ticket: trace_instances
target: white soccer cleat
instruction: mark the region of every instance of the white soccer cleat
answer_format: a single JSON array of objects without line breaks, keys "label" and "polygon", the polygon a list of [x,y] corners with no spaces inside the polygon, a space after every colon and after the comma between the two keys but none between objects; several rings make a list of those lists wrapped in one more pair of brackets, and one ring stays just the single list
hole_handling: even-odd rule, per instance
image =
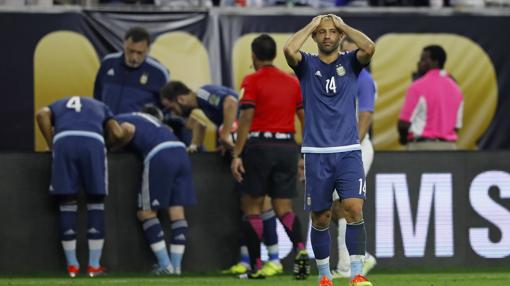
[{"label": "white soccer cleat", "polygon": [[366,252],[365,259],[362,271],[363,276],[366,276],[368,273],[370,271],[375,267],[377,263],[375,257],[372,255]]},{"label": "white soccer cleat", "polygon": [[346,278],[350,278],[351,270],[350,272],[350,269],[344,271],[340,269],[333,269],[332,272],[333,278],[337,279]]}]

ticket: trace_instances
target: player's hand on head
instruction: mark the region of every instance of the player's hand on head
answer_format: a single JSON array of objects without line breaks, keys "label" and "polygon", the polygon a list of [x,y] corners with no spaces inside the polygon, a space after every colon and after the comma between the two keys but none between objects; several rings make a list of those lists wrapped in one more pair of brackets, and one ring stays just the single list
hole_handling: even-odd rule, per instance
[{"label": "player's hand on head", "polygon": [[328,14],[328,16],[332,19],[335,26],[340,29],[342,25],[346,24],[345,23],[342,18],[336,15],[332,14]]},{"label": "player's hand on head", "polygon": [[323,17],[326,17],[323,15],[317,15],[319,16],[315,16],[312,20],[311,23],[313,24],[314,28],[318,27],[319,26],[321,21]]},{"label": "player's hand on head", "polygon": [[240,183],[241,182],[243,181],[243,176],[242,176],[245,172],[245,170],[243,164],[242,159],[238,157],[236,157],[232,159],[231,168],[232,175],[233,175],[235,180]]}]

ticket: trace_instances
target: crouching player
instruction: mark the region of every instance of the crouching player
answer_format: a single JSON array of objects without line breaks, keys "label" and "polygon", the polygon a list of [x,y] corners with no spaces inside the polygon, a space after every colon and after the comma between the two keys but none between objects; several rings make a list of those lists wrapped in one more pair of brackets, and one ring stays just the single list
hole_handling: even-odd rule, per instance
[{"label": "crouching player", "polygon": [[[127,122],[133,125],[135,129],[133,139],[127,144],[130,149],[143,157],[144,167],[141,187],[138,198],[138,209],[137,216],[142,225],[145,237],[158,261],[158,267],[154,270],[155,274],[181,274],[181,263],[185,248],[186,236],[188,225],[185,217],[184,206],[194,204],[196,200],[192,183],[191,163],[184,144],[177,139],[170,128],[162,123],[163,115],[159,109],[153,106],[146,106],[141,113],[120,114],[115,117],[121,123]],[[163,230],[157,215],[159,210],[168,212],[171,223],[171,233],[170,254],[168,254]]]},{"label": "crouching player", "polygon": [[52,170],[50,192],[58,201],[59,207],[59,232],[67,263],[67,271],[70,277],[74,278],[80,273],[80,267],[76,253],[76,243],[78,199],[78,194],[80,187],[84,189],[87,199],[87,234],[89,250],[88,275],[94,277],[103,274],[104,270],[100,263],[104,239],[104,200],[108,192],[107,187],[107,167],[105,143],[105,136],[108,145],[119,144],[133,131],[129,124],[125,124],[124,129],[113,119],[113,115],[109,108],[101,102],[85,97],[75,96],[59,100],[38,111],[36,117],[39,128],[52,152]]}]

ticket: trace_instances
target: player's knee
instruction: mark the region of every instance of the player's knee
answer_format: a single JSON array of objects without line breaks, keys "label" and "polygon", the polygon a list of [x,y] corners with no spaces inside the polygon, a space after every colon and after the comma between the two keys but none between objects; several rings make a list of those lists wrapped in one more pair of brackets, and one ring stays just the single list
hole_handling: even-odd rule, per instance
[{"label": "player's knee", "polygon": [[323,229],[328,228],[331,220],[331,216],[332,214],[331,210],[327,210],[323,211],[317,212],[312,212],[312,224],[314,228],[319,229]]},{"label": "player's knee", "polygon": [[286,200],[279,199],[274,201],[273,209],[278,217],[281,217],[286,214],[290,212],[293,212],[292,203],[290,199]]},{"label": "player's knee", "polygon": [[137,212],[137,216],[138,220],[142,222],[148,219],[150,219],[156,217],[157,215],[156,211],[150,210],[140,210]]},{"label": "player's knee", "polygon": [[350,204],[344,207],[344,215],[347,222],[350,223],[358,222],[362,220],[363,220],[363,205],[361,204]]}]

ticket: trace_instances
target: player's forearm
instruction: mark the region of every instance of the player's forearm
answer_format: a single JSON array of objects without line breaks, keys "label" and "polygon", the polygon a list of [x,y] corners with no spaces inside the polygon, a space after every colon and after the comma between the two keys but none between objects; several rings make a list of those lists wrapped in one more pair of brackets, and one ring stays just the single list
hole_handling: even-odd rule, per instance
[{"label": "player's forearm", "polygon": [[240,156],[243,152],[244,146],[247,140],[251,125],[253,117],[253,114],[254,110],[252,109],[246,109],[242,111],[239,120],[239,125],[238,130],[237,139],[236,143],[232,152],[232,156],[235,158]]},{"label": "player's forearm", "polygon": [[192,130],[192,138],[191,145],[200,146],[204,143],[206,130],[206,126],[205,126],[198,122],[196,122],[193,127]]},{"label": "player's forearm", "polygon": [[301,131],[301,135],[305,134],[304,133],[304,109],[302,108],[298,110],[296,114],[297,114],[298,119],[300,123]]},{"label": "player's forearm", "polygon": [[287,41],[284,47],[284,51],[286,55],[289,54],[294,54],[298,53],[301,48],[308,38],[312,33],[315,30],[316,26],[311,22],[304,27],[292,35]]},{"label": "player's forearm", "polygon": [[223,139],[228,138],[232,130],[232,126],[235,120],[235,119],[237,112],[237,102],[227,102],[225,105],[223,115],[224,113],[223,120],[223,128],[220,133],[220,137]]},{"label": "player's forearm", "polygon": [[371,57],[374,54],[375,50],[375,45],[374,43],[370,38],[360,31],[344,23],[340,23],[340,28],[359,48],[361,50],[367,54]]},{"label": "player's forearm", "polygon": [[360,112],[358,118],[358,130],[360,142],[362,142],[364,139],[367,133],[372,121],[372,113],[370,112]]},{"label": "player's forearm", "polygon": [[53,127],[51,121],[51,111],[47,108],[42,108],[36,115],[36,120],[38,124],[38,126],[50,150],[52,147],[52,143],[54,134],[53,129]]},{"label": "player's forearm", "polygon": [[301,58],[299,51],[308,38],[312,33],[316,29],[316,25],[312,22],[294,34],[289,38],[285,44],[284,49],[284,53],[287,63],[291,66],[295,66],[300,62]]}]

